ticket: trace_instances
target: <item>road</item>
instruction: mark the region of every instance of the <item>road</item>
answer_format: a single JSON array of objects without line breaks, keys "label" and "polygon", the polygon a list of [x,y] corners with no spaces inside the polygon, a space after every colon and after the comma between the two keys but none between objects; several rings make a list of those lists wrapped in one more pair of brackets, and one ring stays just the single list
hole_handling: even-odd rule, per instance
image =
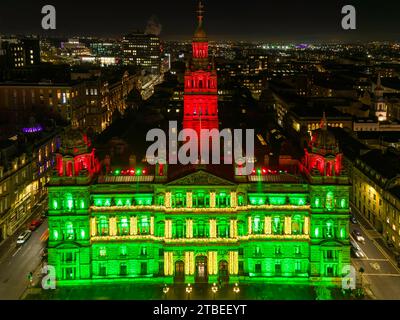
[{"label": "road", "polygon": [[360,214],[354,206],[352,210],[358,221],[357,225],[351,223],[350,230],[358,229],[362,234],[365,239],[365,243],[358,242],[366,257],[362,258],[352,258],[352,262],[356,269],[359,270],[361,266],[365,271],[363,275],[363,284],[369,286],[376,299],[383,300],[400,300],[400,271],[395,262],[382,245],[382,238],[380,234],[371,227],[368,223]]},{"label": "road", "polygon": [[46,244],[41,241],[41,237],[46,231],[48,227],[47,218],[42,225],[35,231],[33,231],[31,236],[24,245],[17,247],[16,244],[16,239],[19,233],[11,237],[1,245],[0,250],[0,300],[15,300],[19,299],[25,290],[29,283],[27,276],[29,272],[33,272],[38,267],[41,262],[41,252]]}]

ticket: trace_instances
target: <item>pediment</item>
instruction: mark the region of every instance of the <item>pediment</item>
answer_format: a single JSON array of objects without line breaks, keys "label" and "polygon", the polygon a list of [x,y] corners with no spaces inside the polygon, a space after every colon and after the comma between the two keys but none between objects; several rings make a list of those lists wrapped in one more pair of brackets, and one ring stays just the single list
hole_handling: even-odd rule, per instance
[{"label": "pediment", "polygon": [[214,185],[227,185],[231,186],[235,185],[235,184],[227,180],[210,173],[203,170],[200,170],[193,173],[187,175],[183,177],[177,179],[167,184],[169,186],[192,186],[197,185],[201,186]]}]

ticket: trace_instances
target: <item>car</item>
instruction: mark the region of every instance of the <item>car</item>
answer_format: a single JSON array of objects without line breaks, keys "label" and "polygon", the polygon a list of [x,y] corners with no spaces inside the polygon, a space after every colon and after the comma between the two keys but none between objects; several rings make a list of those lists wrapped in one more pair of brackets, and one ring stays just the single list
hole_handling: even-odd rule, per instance
[{"label": "car", "polygon": [[363,242],[365,242],[365,238],[364,238],[359,230],[355,229],[356,230],[353,230],[352,234],[355,239],[359,242],[365,243]]},{"label": "car", "polygon": [[26,230],[18,236],[17,241],[17,245],[21,245],[25,243],[30,237],[32,232],[30,231],[32,230]]},{"label": "car", "polygon": [[357,224],[358,222],[356,218],[354,218],[356,217],[352,215],[350,218],[350,220],[353,224]]},{"label": "car", "polygon": [[352,240],[350,241],[351,245],[351,250],[355,257],[356,256],[357,258],[361,258],[365,257],[365,255],[358,244],[354,241]]},{"label": "car", "polygon": [[33,231],[37,229],[43,222],[43,219],[41,218],[37,219],[32,220],[32,221],[29,226],[29,230]]}]

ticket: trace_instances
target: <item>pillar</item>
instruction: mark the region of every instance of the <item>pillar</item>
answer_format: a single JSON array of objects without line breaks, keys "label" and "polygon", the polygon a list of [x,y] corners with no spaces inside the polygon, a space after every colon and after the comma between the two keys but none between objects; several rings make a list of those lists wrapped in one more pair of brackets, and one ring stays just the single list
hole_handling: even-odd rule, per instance
[{"label": "pillar", "polygon": [[186,222],[186,238],[193,238],[193,220],[191,219],[187,219]]},{"label": "pillar", "polygon": [[172,220],[170,219],[166,219],[165,222],[165,238],[167,239],[171,239],[172,237]]},{"label": "pillar", "polygon": [[173,252],[164,252],[164,275],[167,276],[172,276],[174,273],[174,265],[173,256]]},{"label": "pillar", "polygon": [[191,208],[193,207],[193,203],[192,192],[187,192],[186,195],[186,206],[187,208]]},{"label": "pillar", "polygon": [[217,232],[216,219],[210,219],[210,238],[216,238],[217,236]]},{"label": "pillar", "polygon": [[208,254],[208,271],[209,275],[217,275],[218,271],[217,264],[217,251],[209,251]]},{"label": "pillar", "polygon": [[92,217],[91,220],[91,229],[90,231],[91,237],[95,237],[97,234],[97,224],[96,217]]},{"label": "pillar", "polygon": [[231,219],[230,222],[230,238],[236,238],[238,236],[237,231],[237,220],[235,219]]},{"label": "pillar", "polygon": [[130,235],[132,236],[136,236],[138,232],[137,223],[137,217],[133,216],[130,219]]},{"label": "pillar", "polygon": [[195,266],[194,253],[193,251],[187,251],[189,252],[185,252],[185,275],[193,275],[195,270]]},{"label": "pillar", "polygon": [[167,208],[171,208],[171,192],[166,192],[165,195],[165,207]]},{"label": "pillar", "polygon": [[237,275],[238,273],[238,252],[236,251],[229,251],[229,274],[232,275]]},{"label": "pillar", "polygon": [[266,216],[264,220],[264,224],[265,234],[267,235],[271,235],[272,233],[272,221],[271,216]]},{"label": "pillar", "polygon": [[113,217],[109,219],[109,224],[110,236],[117,236],[117,226],[116,217]]},{"label": "pillar", "polygon": [[153,235],[154,235],[154,216],[151,216],[150,219],[150,234]]},{"label": "pillar", "polygon": [[289,216],[285,216],[285,222],[284,229],[285,227],[284,231],[286,235],[291,235],[292,231],[291,230],[291,217]]},{"label": "pillar", "polygon": [[231,201],[231,207],[237,207],[237,193],[234,191],[232,191],[230,195]]},{"label": "pillar", "polygon": [[213,191],[214,192],[210,192],[210,208],[215,208],[216,206],[216,193]]},{"label": "pillar", "polygon": [[252,218],[250,215],[248,218],[248,235],[251,235],[252,233]]},{"label": "pillar", "polygon": [[308,216],[307,215],[304,219],[303,232],[303,234],[308,235],[309,235],[309,233],[310,221]]}]

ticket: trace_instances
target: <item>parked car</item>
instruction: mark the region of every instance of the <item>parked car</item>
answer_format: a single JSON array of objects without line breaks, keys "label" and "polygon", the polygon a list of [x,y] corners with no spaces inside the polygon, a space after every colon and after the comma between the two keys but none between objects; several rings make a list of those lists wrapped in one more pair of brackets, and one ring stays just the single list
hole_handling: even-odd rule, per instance
[{"label": "parked car", "polygon": [[43,219],[41,218],[37,219],[32,220],[31,224],[29,226],[29,230],[34,231],[43,223]]},{"label": "parked car", "polygon": [[350,220],[353,224],[357,224],[358,222],[356,218],[354,218],[356,217],[352,215],[350,218]]},{"label": "parked car", "polygon": [[365,238],[364,238],[359,230],[355,229],[356,230],[353,230],[352,234],[355,239],[359,242],[365,243],[363,242],[365,242]]},{"label": "parked car", "polygon": [[18,236],[17,241],[17,245],[21,245],[25,243],[30,237],[32,232],[30,231],[32,230],[26,230]]}]

